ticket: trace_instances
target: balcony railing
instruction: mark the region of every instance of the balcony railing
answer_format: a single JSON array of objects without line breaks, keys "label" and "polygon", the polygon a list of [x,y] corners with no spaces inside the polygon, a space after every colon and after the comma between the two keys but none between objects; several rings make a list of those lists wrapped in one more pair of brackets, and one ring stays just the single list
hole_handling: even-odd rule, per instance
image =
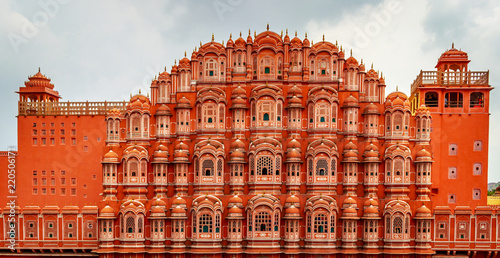
[{"label": "balcony railing", "polygon": [[75,115],[106,115],[108,111],[114,108],[124,111],[127,104],[128,103],[124,101],[120,102],[89,102],[85,102],[18,102],[18,115],[37,115],[35,116],[43,115],[55,115],[53,116],[62,115],[66,116]]},{"label": "balcony railing", "polygon": [[411,91],[413,92],[419,87],[423,85],[443,85],[447,86],[462,85],[489,85],[489,71],[480,71],[456,72],[452,71],[448,72],[430,71],[421,71],[411,86]]}]

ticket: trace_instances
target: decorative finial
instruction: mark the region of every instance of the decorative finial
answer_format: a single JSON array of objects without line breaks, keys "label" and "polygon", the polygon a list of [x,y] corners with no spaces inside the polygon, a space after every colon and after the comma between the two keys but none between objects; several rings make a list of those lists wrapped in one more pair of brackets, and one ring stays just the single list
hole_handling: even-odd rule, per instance
[{"label": "decorative finial", "polygon": [[311,42],[311,46],[314,45],[314,41],[312,39]]},{"label": "decorative finial", "polygon": [[323,33],[323,43],[325,40],[325,35]]},{"label": "decorative finial", "polygon": [[307,32],[305,32],[305,38],[307,38]]},{"label": "decorative finial", "polygon": [[283,30],[281,30],[280,38],[281,37],[283,37]]},{"label": "decorative finial", "polygon": [[398,86],[396,86],[396,91],[400,91],[398,89]]},{"label": "decorative finial", "polygon": [[212,43],[214,40],[214,33],[212,33]]},{"label": "decorative finial", "polygon": [[202,46],[202,42],[200,40],[200,49]]},{"label": "decorative finial", "polygon": [[38,67],[38,72],[40,72],[40,67]]},{"label": "decorative finial", "polygon": [[338,42],[337,39],[335,45],[338,46]]},{"label": "decorative finial", "polygon": [[165,65],[164,69],[165,73],[167,69]]},{"label": "decorative finial", "polygon": [[256,38],[257,34],[256,35],[256,30],[254,30],[254,38]]},{"label": "decorative finial", "polygon": [[295,37],[297,37],[297,31],[295,31]]},{"label": "decorative finial", "polygon": [[352,48],[350,51],[350,55],[352,58]]},{"label": "decorative finial", "polygon": [[176,59],[174,59],[174,65],[176,65]]},{"label": "decorative finial", "polygon": [[132,93],[130,93],[130,98],[132,98]]},{"label": "decorative finial", "polygon": [[139,89],[139,94],[141,94],[141,89]]},{"label": "decorative finial", "polygon": [[223,39],[221,44],[224,45],[224,41]]},{"label": "decorative finial", "polygon": [[230,33],[230,39],[232,39],[232,33]]},{"label": "decorative finial", "polygon": [[454,49],[454,42],[452,42],[452,49]]},{"label": "decorative finial", "polygon": [[372,61],[371,68],[372,70],[373,68],[373,63]]},{"label": "decorative finial", "polygon": [[185,51],[184,55],[185,53],[185,57],[187,57],[187,52]]},{"label": "decorative finial", "polygon": [[288,29],[286,29],[286,35],[288,35]]},{"label": "decorative finial", "polygon": [[268,32],[269,30],[269,21],[267,24],[266,30],[267,29]]},{"label": "decorative finial", "polygon": [[240,30],[240,37],[242,37],[242,32]]},{"label": "decorative finial", "polygon": [[247,35],[251,36],[251,31],[249,27],[249,34]]}]

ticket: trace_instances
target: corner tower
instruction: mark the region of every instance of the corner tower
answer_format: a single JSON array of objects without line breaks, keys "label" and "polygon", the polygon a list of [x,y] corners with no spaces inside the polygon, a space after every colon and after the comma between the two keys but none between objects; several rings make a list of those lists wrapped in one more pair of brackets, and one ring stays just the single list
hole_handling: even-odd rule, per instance
[{"label": "corner tower", "polygon": [[[468,71],[468,65],[470,61],[466,52],[455,49],[453,44],[452,48],[442,54],[438,60],[435,71],[421,71],[411,87],[411,110],[414,115],[425,104],[432,116],[430,127],[417,127],[417,130],[430,130],[432,145],[435,146],[433,170],[438,172],[432,176],[432,197],[435,206],[448,206],[453,209],[457,203],[468,203],[472,209],[481,205],[486,205],[488,156],[489,124],[489,108],[490,92],[493,88],[489,84],[489,71]],[[417,134],[428,133],[418,131]]]}]

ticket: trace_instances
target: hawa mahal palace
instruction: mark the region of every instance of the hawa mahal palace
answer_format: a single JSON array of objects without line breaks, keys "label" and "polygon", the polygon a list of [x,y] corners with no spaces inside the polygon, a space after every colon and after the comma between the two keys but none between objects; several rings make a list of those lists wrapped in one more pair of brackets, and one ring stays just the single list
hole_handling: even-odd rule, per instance
[{"label": "hawa mahal palace", "polygon": [[[201,45],[188,57],[184,57],[168,71],[163,71],[151,82],[150,93],[132,95],[127,102],[63,102],[50,79],[39,72],[30,77],[18,91],[18,149],[16,157],[16,205],[0,209],[0,256],[31,256],[168,257],[433,257],[497,257],[500,249],[500,222],[497,209],[486,205],[487,188],[489,104],[491,89],[488,71],[470,71],[468,54],[453,47],[439,57],[434,71],[420,71],[411,87],[411,96],[398,91],[386,95],[384,77],[335,44],[325,41],[315,42],[268,30],[221,43],[211,41]],[[8,203],[7,181],[1,179],[0,202]],[[1,152],[0,166],[8,167],[7,152]],[[8,248],[12,240],[15,248]]]}]

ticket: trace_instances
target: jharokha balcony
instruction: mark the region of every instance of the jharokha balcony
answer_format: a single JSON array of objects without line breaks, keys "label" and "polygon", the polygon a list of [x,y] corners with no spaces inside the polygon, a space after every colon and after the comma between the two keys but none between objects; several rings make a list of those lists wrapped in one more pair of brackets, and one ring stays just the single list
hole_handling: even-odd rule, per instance
[{"label": "jharokha balcony", "polygon": [[489,71],[470,71],[466,72],[458,71],[457,72],[453,71],[420,71],[420,73],[411,85],[411,89],[412,95],[420,86],[465,86],[463,85],[472,86],[472,85],[479,86],[483,86],[488,85],[489,81]]}]

